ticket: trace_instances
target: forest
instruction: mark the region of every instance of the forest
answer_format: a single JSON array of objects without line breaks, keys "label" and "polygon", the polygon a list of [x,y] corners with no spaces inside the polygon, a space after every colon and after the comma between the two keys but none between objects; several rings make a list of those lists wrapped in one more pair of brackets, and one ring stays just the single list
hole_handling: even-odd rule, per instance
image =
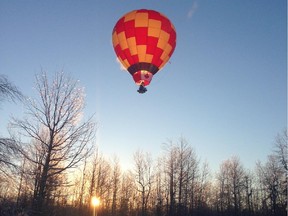
[{"label": "forest", "polygon": [[[12,117],[8,127],[9,137],[0,137],[0,216],[82,216],[87,215],[110,216],[256,216],[287,216],[287,128],[275,135],[275,139],[271,146],[272,151],[267,157],[265,161],[258,161],[252,170],[245,168],[238,156],[224,159],[215,173],[211,171],[207,162],[201,160],[193,147],[193,143],[189,143],[184,137],[180,137],[175,141],[167,141],[163,146],[163,154],[157,158],[152,158],[151,153],[138,150],[133,154],[133,168],[127,170],[122,168],[117,156],[112,159],[104,157],[95,144],[97,125],[92,116],[85,120],[82,115],[85,105],[85,96],[84,89],[77,82],[63,72],[56,73],[51,82],[43,71],[36,76],[35,87],[38,97],[28,99],[4,76],[0,74],[0,104],[6,100],[25,107],[25,115],[21,118]],[[97,205],[91,201],[94,196],[100,200]]]}]

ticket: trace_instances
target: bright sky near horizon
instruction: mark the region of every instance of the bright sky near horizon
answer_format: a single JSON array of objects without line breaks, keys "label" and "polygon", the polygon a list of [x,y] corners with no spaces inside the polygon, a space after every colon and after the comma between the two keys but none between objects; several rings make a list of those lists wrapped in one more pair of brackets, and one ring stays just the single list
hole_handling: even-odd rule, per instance
[{"label": "bright sky near horizon", "polygon": [[[35,75],[45,69],[52,79],[56,71],[62,70],[80,82],[81,86],[85,87],[86,101],[85,118],[95,113],[98,123],[97,142],[101,152],[109,157],[117,156],[124,166],[133,163],[133,153],[139,149],[152,153],[156,158],[163,150],[163,144],[170,139],[176,141],[181,137],[185,138],[192,146],[202,161],[207,160],[213,170],[218,169],[220,163],[234,155],[238,156],[246,168],[253,168],[257,160],[265,160],[267,155],[271,153],[275,136],[287,126],[287,0],[281,0],[237,0],[233,1],[225,0],[214,1],[210,0],[101,0],[52,0],[48,1],[42,0],[0,0],[0,74],[4,74],[12,82],[28,97],[36,97],[32,87],[35,81]],[[128,73],[120,69],[112,46],[111,37],[112,29],[119,18],[129,11],[142,8],[156,10],[166,15],[176,27],[177,35],[177,45],[170,62],[154,77],[145,94],[141,95],[137,93],[137,87]],[[3,102],[0,108],[0,136],[6,136],[9,118],[12,114],[19,117],[24,117],[24,109],[18,104]]]}]

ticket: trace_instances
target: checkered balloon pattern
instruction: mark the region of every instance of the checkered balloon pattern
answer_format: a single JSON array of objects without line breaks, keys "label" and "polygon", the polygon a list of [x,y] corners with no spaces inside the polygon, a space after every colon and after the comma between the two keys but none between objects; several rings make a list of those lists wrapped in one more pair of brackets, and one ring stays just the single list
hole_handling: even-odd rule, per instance
[{"label": "checkered balloon pattern", "polygon": [[112,34],[112,40],[114,49],[118,58],[121,63],[129,72],[133,77],[136,84],[145,86],[149,84],[154,74],[156,74],[167,62],[173,53],[176,45],[176,33],[175,28],[166,16],[154,10],[140,9],[142,10],[135,10],[128,13],[119,19],[114,28]]}]

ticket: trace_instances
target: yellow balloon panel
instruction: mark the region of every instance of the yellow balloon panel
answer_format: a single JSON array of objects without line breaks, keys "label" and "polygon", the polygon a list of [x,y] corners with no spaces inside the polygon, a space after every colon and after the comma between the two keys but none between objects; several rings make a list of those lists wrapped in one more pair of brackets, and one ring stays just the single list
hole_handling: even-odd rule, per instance
[{"label": "yellow balloon panel", "polygon": [[113,47],[115,47],[119,44],[118,37],[116,32],[114,32],[112,36],[112,39]]},{"label": "yellow balloon panel", "polygon": [[157,47],[163,50],[164,50],[167,44],[167,41],[163,40],[164,39],[159,39],[157,45]]},{"label": "yellow balloon panel", "polygon": [[148,26],[154,28],[159,29],[160,31],[161,27],[161,21],[153,19],[149,19],[149,23]]},{"label": "yellow balloon panel", "polygon": [[171,45],[167,44],[165,48],[163,53],[162,54],[160,58],[163,60],[167,57],[165,56],[169,56],[170,58],[169,54],[170,54],[172,49]]},{"label": "yellow balloon panel", "polygon": [[121,49],[124,50],[128,48],[128,45],[126,37],[124,32],[123,32],[119,34],[118,33],[118,38]]},{"label": "yellow balloon panel", "polygon": [[149,54],[146,54],[145,58],[145,62],[151,63],[153,58],[153,55]]},{"label": "yellow balloon panel", "polygon": [[146,45],[138,45],[137,48],[138,58],[140,62],[145,62],[146,50]]},{"label": "yellow balloon panel", "polygon": [[149,13],[143,12],[138,12],[137,14],[136,12],[135,19],[135,25],[137,21],[140,20],[144,20],[148,21],[148,17],[149,19],[148,14]]},{"label": "yellow balloon panel", "polygon": [[120,58],[118,58],[118,59],[124,68],[127,69],[130,65],[128,61],[126,60],[128,59],[123,60]]},{"label": "yellow balloon panel", "polygon": [[131,20],[135,20],[135,18],[137,11],[131,11],[131,12],[125,15],[124,18],[124,22],[130,21]]},{"label": "yellow balloon panel", "polygon": [[148,14],[146,13],[137,13],[135,19],[135,27],[147,27],[148,25]]},{"label": "yellow balloon panel", "polygon": [[169,41],[170,34],[163,30],[161,30],[159,38],[160,39],[164,40],[166,43]]},{"label": "yellow balloon panel", "polygon": [[150,36],[154,37],[159,38],[161,30],[162,29],[160,29],[153,27],[148,27],[148,36]]}]

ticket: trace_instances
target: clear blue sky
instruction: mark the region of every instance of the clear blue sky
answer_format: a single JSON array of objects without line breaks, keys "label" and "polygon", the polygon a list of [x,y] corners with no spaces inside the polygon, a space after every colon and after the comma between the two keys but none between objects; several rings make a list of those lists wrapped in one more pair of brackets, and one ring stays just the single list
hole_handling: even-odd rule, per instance
[{"label": "clear blue sky", "polygon": [[[62,69],[80,82],[86,92],[86,117],[96,113],[99,128],[97,138],[101,152],[109,157],[117,155],[123,164],[131,164],[134,152],[138,149],[152,153],[156,157],[161,153],[163,144],[169,139],[177,140],[182,136],[191,144],[202,161],[207,160],[212,169],[216,169],[222,161],[234,155],[239,156],[245,167],[253,167],[257,159],[264,160],[271,151],[274,137],[287,126],[287,0],[234,0],[179,0],[101,0],[48,0],[0,0],[0,74],[4,74],[28,96],[35,96],[33,88],[36,73],[40,73],[42,68],[52,75]],[[142,8],[157,10],[170,18],[177,30],[177,47],[169,63],[153,79],[146,94],[141,95],[136,92],[137,88],[129,74],[121,70],[111,43],[111,34],[116,21],[124,14],[132,10]],[[5,136],[7,132],[6,128],[9,118],[13,114],[20,117],[24,115],[24,109],[18,104],[5,102],[1,104],[0,115],[0,135]]]}]

